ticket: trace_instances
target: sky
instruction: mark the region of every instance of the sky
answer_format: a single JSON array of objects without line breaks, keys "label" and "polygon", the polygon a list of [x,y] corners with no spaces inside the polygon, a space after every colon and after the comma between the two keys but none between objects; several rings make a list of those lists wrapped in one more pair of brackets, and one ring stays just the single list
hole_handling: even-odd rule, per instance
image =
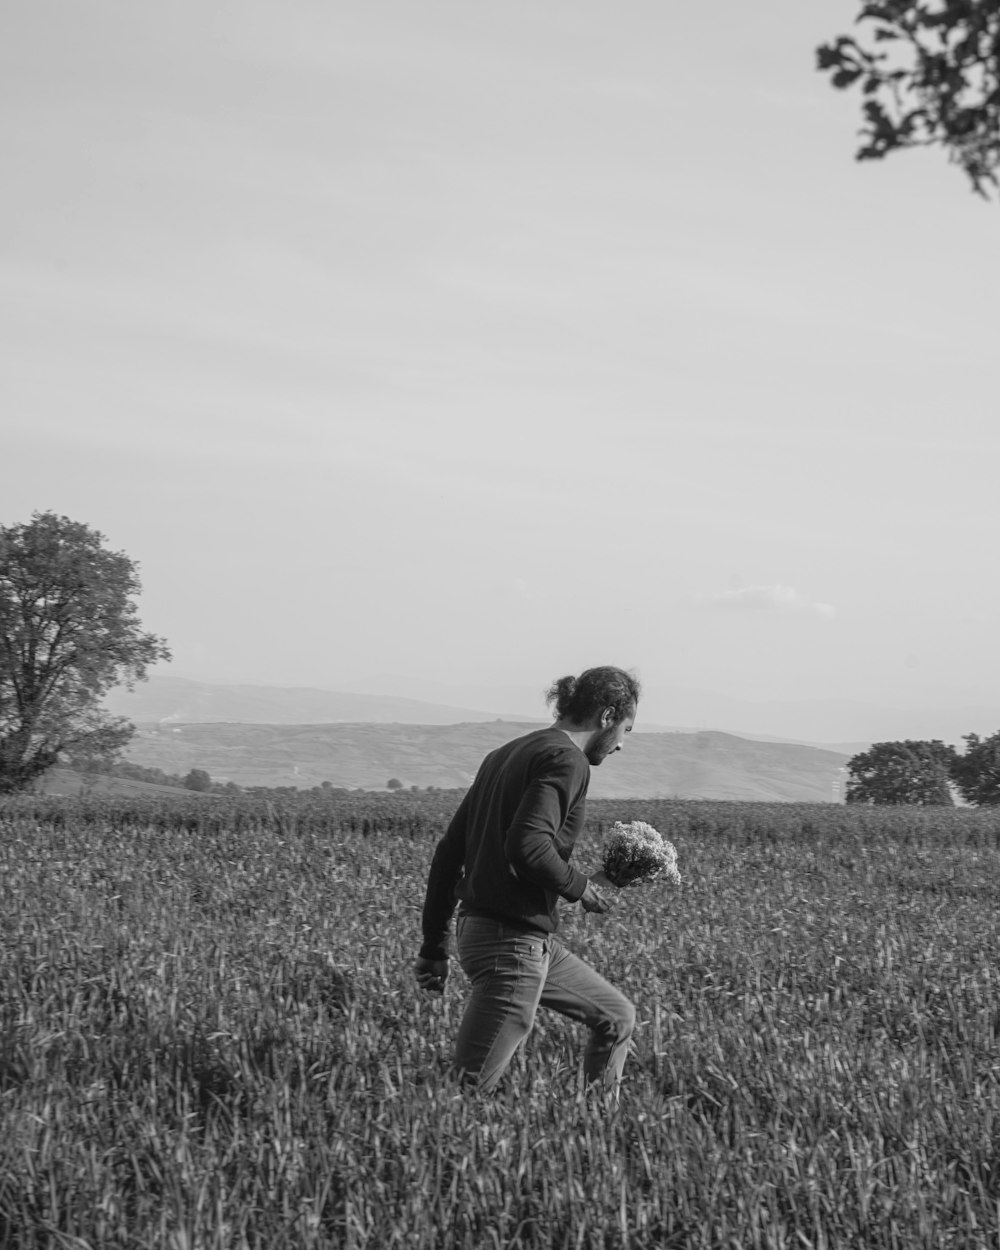
[{"label": "sky", "polygon": [[608,662],[636,670],[657,719],[670,720],[672,692],[697,690],[742,700],[857,700],[890,708],[980,708],[982,734],[1000,727],[997,374],[1000,206],[980,200],[942,154],[930,150],[856,163],[860,102],[815,71],[815,46],[849,29],[858,6],[848,0],[662,3],[281,0],[87,0],[0,0],[0,525],[51,510],[92,526],[140,565],[142,625],[169,641],[174,661],[156,672],[208,681],[290,685],[539,689],[561,674]]}]

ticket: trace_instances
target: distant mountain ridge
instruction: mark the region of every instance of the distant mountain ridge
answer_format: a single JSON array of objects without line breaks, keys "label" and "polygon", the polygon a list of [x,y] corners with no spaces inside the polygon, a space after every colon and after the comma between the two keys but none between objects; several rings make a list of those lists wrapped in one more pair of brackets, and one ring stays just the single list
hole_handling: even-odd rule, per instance
[{"label": "distant mountain ridge", "polygon": [[[256,685],[220,685],[173,677],[154,677],[131,692],[116,690],[105,702],[111,712],[129,717],[139,728],[125,755],[132,762],[183,776],[193,768],[203,768],[217,781],[232,781],[241,786],[291,786],[307,788],[327,782],[348,788],[383,789],[391,777],[407,786],[452,788],[468,786],[484,755],[499,744],[552,720],[384,694]],[[630,736],[625,750],[593,771],[590,792],[594,797],[624,798],[689,797],[829,802],[840,796],[849,751],[711,731],[640,731]]]},{"label": "distant mountain ridge", "polygon": [[[253,684],[232,685],[155,675],[131,691],[116,689],[104,701],[111,710],[139,724],[162,723],[232,722],[265,724],[350,723],[452,724],[502,720],[544,723],[549,717],[542,687],[465,685],[378,676],[333,690]],[[710,691],[645,688],[635,732],[681,731],[686,732],[719,731],[745,738],[811,745],[852,754],[868,748],[872,742],[910,738],[937,738],[960,745],[964,733],[992,734],[1000,725],[1000,707],[893,709],[847,700],[752,701],[722,696]]]},{"label": "distant mountain ridge", "polygon": [[[241,786],[291,786],[306,789],[326,782],[347,788],[384,789],[391,778],[405,786],[467,787],[486,753],[514,737],[537,728],[539,724],[492,720],[445,725],[407,724],[314,724],[302,725],[165,722],[140,728],[125,754],[134,763],[182,775],[194,768],[206,769],[215,781],[232,781]],[[631,734],[624,750],[591,771],[590,796],[597,798],[657,798],[661,797],[830,802],[841,798],[847,755],[815,747],[747,740],[721,732]]]},{"label": "distant mountain ridge", "polygon": [[202,723],[281,724],[392,723],[437,725],[505,719],[531,720],[522,713],[481,710],[390,695],[326,690],[308,687],[283,687],[260,685],[228,685],[199,682],[183,678],[154,676],[131,691],[120,688],[109,693],[104,705],[115,714],[126,716],[136,724],[170,723]]}]

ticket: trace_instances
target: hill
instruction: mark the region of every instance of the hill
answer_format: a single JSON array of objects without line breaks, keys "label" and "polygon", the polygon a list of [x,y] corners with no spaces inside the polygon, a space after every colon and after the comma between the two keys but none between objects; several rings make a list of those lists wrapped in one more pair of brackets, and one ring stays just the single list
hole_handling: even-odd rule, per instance
[{"label": "hill", "polygon": [[[521,723],[548,723],[543,691],[524,686],[496,687],[446,684],[390,676],[332,690],[314,687],[211,683],[179,677],[154,675],[131,691],[118,687],[103,702],[112,713],[125,716],[136,724],[233,722],[278,725],[388,723],[435,725],[486,722],[499,719]],[[718,730],[744,739],[803,744],[850,755],[869,748],[873,742],[909,738],[937,738],[959,744],[963,735],[973,731],[988,735],[996,730],[1000,709],[988,707],[893,709],[844,700],[750,701],[724,697],[709,691],[657,687],[643,693],[637,732],[695,733]]]},{"label": "hill", "polygon": [[57,767],[46,773],[36,784],[40,793],[53,796],[76,796],[84,793],[96,795],[173,796],[182,795],[186,797],[197,796],[196,792],[171,786],[166,786],[107,775],[100,775],[88,778],[73,769]]},{"label": "hill", "polygon": [[[232,781],[241,786],[291,786],[308,788],[328,781],[337,786],[382,789],[391,777],[408,786],[454,788],[468,785],[484,755],[498,745],[537,726],[533,723],[496,721],[442,725],[384,724],[168,724],[140,726],[125,755],[132,762],[182,776],[194,767],[206,769],[215,781]],[[826,802],[834,800],[849,756],[820,748],[743,739],[723,732],[634,734],[624,750],[593,771],[590,794],[596,798],[650,798],[663,797]]]}]

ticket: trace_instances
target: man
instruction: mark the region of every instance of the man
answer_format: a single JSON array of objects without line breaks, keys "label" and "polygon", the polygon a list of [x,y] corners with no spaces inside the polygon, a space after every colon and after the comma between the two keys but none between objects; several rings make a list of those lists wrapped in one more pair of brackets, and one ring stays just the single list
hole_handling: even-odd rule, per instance
[{"label": "man", "polygon": [[640,689],[634,676],[615,667],[600,667],[555,682],[546,701],[555,704],[556,724],[513,740],[488,754],[433,854],[423,912],[423,942],[414,968],[420,986],[441,993],[448,974],[447,933],[457,900],[456,944],[459,960],[472,988],[458,1034],[454,1064],[463,1078],[487,1092],[495,1089],[515,1052],[531,1030],[538,1006],[548,1007],[587,1025],[590,1033],[584,1056],[584,1075],[616,1095],[636,1017],[632,1003],[556,938],[558,900],[579,901],[586,912],[605,913],[611,908],[611,895],[568,862],[583,826],[590,770],[622,747],[635,719]]}]

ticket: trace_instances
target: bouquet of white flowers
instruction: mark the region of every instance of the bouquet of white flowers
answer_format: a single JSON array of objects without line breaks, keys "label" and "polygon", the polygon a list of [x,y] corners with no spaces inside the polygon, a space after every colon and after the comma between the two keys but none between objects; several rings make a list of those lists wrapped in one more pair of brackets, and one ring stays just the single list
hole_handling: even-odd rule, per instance
[{"label": "bouquet of white flowers", "polygon": [[676,885],[681,881],[675,847],[650,825],[640,820],[626,823],[618,821],[613,826],[605,843],[603,855],[603,873],[613,886],[622,887],[640,883],[664,875]]}]

